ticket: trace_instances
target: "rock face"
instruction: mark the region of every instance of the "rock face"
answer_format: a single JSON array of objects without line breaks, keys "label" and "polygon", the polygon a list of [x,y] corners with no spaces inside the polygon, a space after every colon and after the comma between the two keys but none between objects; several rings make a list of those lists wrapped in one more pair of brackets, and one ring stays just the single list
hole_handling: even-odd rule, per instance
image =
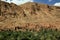
[{"label": "rock face", "polygon": [[46,28],[60,29],[60,7],[53,6],[49,6],[45,4],[32,3],[30,2],[24,4],[19,6],[15,4],[11,3],[11,4],[1,1],[0,2],[0,30],[23,30],[21,29],[26,30],[26,29],[33,30],[39,30],[41,27]]}]

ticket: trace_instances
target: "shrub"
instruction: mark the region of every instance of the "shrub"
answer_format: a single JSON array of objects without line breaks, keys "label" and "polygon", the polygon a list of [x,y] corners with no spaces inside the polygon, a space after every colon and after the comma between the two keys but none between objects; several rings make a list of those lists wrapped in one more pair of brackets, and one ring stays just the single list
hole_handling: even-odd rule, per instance
[{"label": "shrub", "polygon": [[0,31],[0,40],[60,40],[60,31],[56,30],[48,29],[42,29],[38,32],[28,31],[29,30],[22,32],[24,31]]}]

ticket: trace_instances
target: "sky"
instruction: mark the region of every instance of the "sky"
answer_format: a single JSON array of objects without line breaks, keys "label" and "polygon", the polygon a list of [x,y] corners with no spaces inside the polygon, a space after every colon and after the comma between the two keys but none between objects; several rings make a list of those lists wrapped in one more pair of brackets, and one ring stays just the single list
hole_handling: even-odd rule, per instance
[{"label": "sky", "polygon": [[47,4],[53,5],[54,4],[60,2],[60,0],[34,0],[34,2],[37,2]]},{"label": "sky", "polygon": [[18,5],[23,4],[27,2],[33,2],[33,0],[15,0],[11,1],[9,0],[7,1],[5,0],[3,1],[11,3],[12,2]]},{"label": "sky", "polygon": [[10,0],[6,1],[6,0],[3,1],[11,3],[12,2],[18,5],[23,4],[27,2],[34,2],[46,4],[51,5],[60,6],[60,0],[14,0],[10,2]]}]

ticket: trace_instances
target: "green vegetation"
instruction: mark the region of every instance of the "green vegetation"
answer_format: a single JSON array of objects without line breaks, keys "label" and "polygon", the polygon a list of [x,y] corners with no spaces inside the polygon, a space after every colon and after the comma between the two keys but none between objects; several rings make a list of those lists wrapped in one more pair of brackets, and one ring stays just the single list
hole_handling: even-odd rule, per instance
[{"label": "green vegetation", "polygon": [[0,40],[60,40],[60,31],[56,30],[48,29],[42,29],[38,32],[29,31],[29,30],[22,32],[24,31],[0,31]]}]

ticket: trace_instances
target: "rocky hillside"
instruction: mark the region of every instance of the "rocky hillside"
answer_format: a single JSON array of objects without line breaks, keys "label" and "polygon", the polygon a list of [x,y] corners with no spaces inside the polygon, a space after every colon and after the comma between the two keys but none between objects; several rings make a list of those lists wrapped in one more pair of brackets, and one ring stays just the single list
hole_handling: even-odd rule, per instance
[{"label": "rocky hillside", "polygon": [[37,30],[38,31],[41,27],[46,28],[60,29],[60,7],[53,6],[49,6],[45,4],[32,3],[30,2],[23,4],[19,6],[15,4],[11,3],[11,4],[1,1],[0,2],[0,30],[23,30],[21,29],[26,30],[26,29],[33,30]]}]

